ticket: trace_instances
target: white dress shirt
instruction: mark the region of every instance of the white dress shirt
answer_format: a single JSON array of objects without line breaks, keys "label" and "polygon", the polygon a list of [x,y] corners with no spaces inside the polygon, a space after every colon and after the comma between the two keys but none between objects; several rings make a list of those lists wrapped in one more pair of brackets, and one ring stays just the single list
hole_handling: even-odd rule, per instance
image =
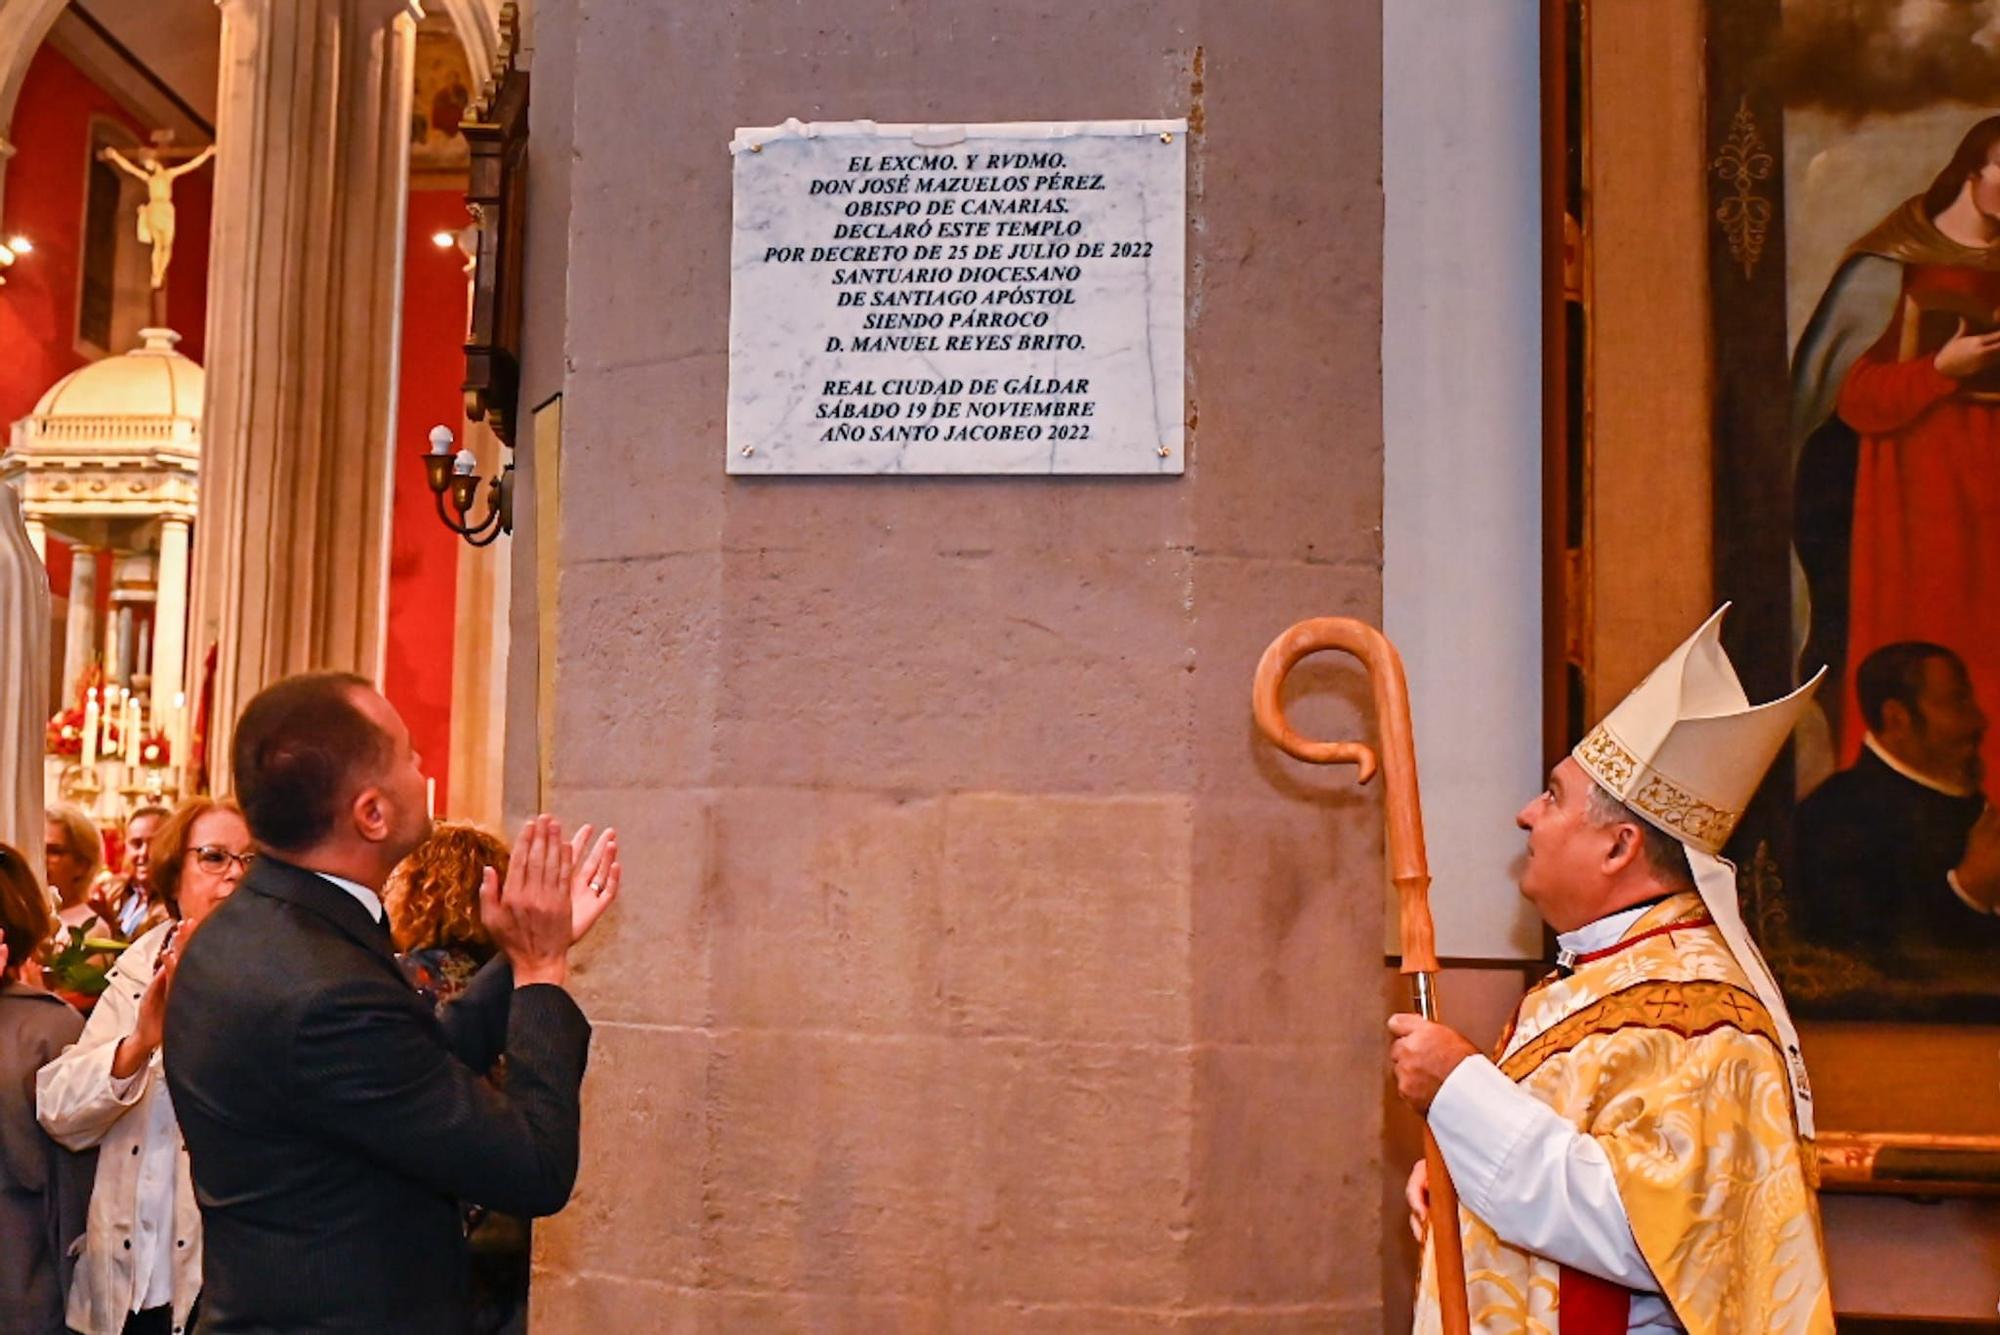
[{"label": "white dress shirt", "polygon": [[[1430,1107],[1427,1118],[1463,1203],[1510,1245],[1633,1289],[1627,1330],[1652,1335],[1682,1331],[1634,1237],[1608,1157],[1600,1144],[1511,1080],[1483,1055],[1464,1059],[1444,1081]],[[1645,905],[1614,914],[1558,937],[1558,946],[1579,956],[1614,944],[1653,906]]]},{"label": "white dress shirt", "polygon": [[384,909],[379,895],[367,887],[355,882],[323,872],[315,872],[323,879],[342,889],[360,903],[369,914],[372,920],[379,923],[383,920]]}]

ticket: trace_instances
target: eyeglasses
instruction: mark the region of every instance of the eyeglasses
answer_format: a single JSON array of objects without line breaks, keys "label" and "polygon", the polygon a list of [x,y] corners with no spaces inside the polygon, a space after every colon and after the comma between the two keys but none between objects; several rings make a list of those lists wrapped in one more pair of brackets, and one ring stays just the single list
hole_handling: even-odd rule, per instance
[{"label": "eyeglasses", "polygon": [[196,863],[204,870],[216,874],[223,874],[233,862],[246,873],[256,858],[256,853],[238,854],[220,846],[204,845],[191,850]]}]

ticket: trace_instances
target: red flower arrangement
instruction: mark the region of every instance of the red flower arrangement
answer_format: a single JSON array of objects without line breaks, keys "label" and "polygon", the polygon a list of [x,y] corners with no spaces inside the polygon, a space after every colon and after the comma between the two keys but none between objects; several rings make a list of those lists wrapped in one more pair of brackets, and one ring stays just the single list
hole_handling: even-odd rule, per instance
[{"label": "red flower arrangement", "polygon": [[81,756],[84,713],[82,708],[71,708],[55,715],[48,724],[45,744],[48,753],[69,758]]}]

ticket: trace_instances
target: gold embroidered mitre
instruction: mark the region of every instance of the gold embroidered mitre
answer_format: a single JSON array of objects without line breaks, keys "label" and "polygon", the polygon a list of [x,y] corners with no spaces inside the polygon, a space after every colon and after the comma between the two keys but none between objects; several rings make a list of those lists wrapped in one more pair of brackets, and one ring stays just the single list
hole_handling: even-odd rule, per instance
[{"label": "gold embroidered mitre", "polygon": [[1752,707],[1720,642],[1720,623],[1729,606],[1724,604],[1587,735],[1571,754],[1596,782],[1649,821],[1684,844],[1711,854],[1719,852],[1809,700],[1824,671],[1784,698]]}]

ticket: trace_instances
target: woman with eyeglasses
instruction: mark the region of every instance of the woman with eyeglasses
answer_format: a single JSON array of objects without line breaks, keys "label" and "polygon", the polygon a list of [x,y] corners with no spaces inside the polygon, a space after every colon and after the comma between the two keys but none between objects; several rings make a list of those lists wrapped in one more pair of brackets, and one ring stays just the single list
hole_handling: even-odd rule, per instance
[{"label": "woman with eyeglasses", "polygon": [[201,923],[234,889],[255,855],[247,825],[234,802],[200,797],[183,802],[150,838],[155,884],[172,917],[144,932],[121,956],[76,1045],[39,1071],[36,1104],[41,1124],[53,1138],[72,1149],[101,1148],[82,1255],[68,1300],[67,1323],[82,1335],[173,1335],[188,1329],[201,1284],[201,1232],[187,1158],[161,1065],[161,1037],[172,978],[181,952]]}]

